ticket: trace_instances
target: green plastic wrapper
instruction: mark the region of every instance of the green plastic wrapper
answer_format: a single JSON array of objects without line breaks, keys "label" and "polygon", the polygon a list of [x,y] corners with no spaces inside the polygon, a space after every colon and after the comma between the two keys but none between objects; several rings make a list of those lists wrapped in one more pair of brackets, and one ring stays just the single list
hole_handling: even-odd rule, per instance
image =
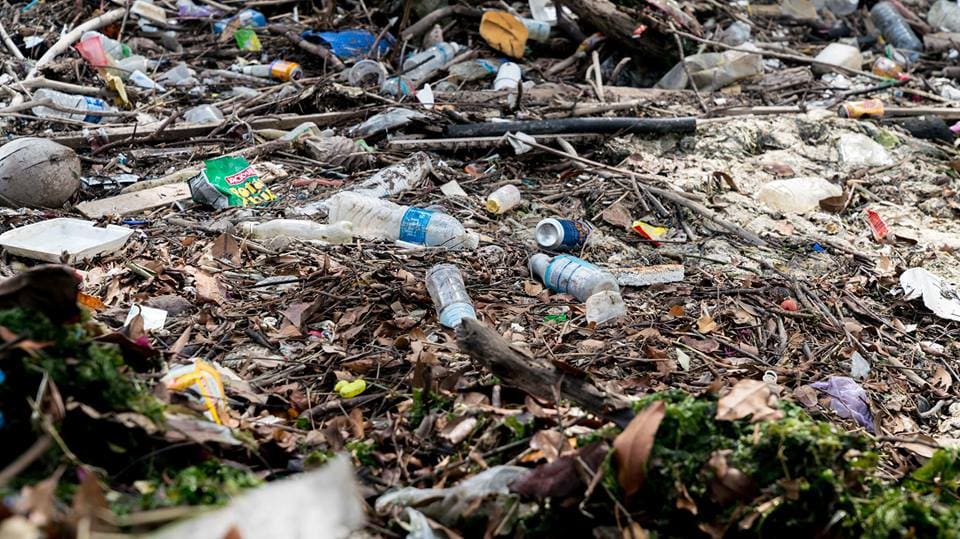
[{"label": "green plastic wrapper", "polygon": [[189,185],[194,202],[216,208],[262,206],[274,202],[277,198],[266,186],[255,169],[245,158],[228,156],[205,161],[205,170],[190,180]]}]

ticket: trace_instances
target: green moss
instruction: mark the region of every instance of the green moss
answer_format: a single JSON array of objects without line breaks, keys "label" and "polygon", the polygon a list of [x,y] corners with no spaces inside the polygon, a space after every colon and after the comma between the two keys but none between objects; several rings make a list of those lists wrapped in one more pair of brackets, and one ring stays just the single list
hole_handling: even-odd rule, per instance
[{"label": "green moss", "polygon": [[374,442],[370,441],[355,440],[346,443],[345,448],[352,453],[352,454],[357,461],[366,466],[376,466],[377,463],[373,456]]},{"label": "green moss", "polygon": [[227,465],[216,460],[209,460],[199,465],[188,467],[178,472],[170,479],[156,485],[156,490],[142,498],[141,505],[144,509],[153,509],[161,507],[187,505],[222,505],[244,490],[264,483],[247,470]]}]

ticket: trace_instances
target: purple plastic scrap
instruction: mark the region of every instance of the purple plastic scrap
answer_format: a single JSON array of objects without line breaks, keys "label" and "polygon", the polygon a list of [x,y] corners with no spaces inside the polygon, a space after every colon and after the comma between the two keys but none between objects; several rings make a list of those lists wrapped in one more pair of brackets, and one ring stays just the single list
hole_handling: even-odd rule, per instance
[{"label": "purple plastic scrap", "polygon": [[873,419],[869,408],[867,395],[864,389],[850,377],[838,376],[833,376],[824,381],[812,383],[813,388],[824,392],[831,397],[830,406],[840,417],[854,419],[872,433],[875,432]]}]

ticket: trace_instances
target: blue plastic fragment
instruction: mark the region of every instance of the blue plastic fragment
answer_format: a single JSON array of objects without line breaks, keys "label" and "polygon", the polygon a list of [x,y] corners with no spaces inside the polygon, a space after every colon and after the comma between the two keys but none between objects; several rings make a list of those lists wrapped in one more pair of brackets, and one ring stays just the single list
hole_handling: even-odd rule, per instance
[{"label": "blue plastic fragment", "polygon": [[826,251],[825,247],[818,243],[814,243],[812,246],[813,251],[818,253],[822,253]]},{"label": "blue plastic fragment", "polygon": [[[309,42],[322,44],[330,48],[337,57],[343,60],[366,58],[371,53],[378,36],[366,30],[317,31],[307,30],[302,33],[300,37]],[[395,38],[387,32],[379,41],[373,55],[375,57],[385,55],[396,43]]]}]

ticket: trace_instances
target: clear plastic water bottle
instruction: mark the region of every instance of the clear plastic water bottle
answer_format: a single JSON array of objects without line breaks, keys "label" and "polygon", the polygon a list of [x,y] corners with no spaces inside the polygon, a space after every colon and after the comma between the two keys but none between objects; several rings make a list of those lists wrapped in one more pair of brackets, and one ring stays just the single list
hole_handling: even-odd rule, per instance
[{"label": "clear plastic water bottle", "polygon": [[96,113],[113,112],[117,110],[102,99],[90,96],[74,95],[48,89],[37,89],[33,95],[34,100],[49,100],[58,106],[85,112],[67,112],[55,110],[44,106],[36,106],[31,109],[34,115],[41,118],[55,118],[66,119],[91,123],[99,123],[104,117]]},{"label": "clear plastic water bottle", "polygon": [[448,79],[464,82],[467,82],[484,79],[497,74],[502,62],[495,59],[476,59],[455,64],[450,67],[448,71]]},{"label": "clear plastic water bottle", "polygon": [[619,293],[619,286],[614,276],[610,273],[579,258],[569,255],[560,255],[551,259],[548,255],[537,253],[530,258],[529,265],[531,273],[537,277],[551,290],[572,295],[580,301],[586,301],[595,294],[607,291]]},{"label": "clear plastic water bottle", "polygon": [[329,222],[348,221],[352,223],[354,234],[369,239],[381,239],[419,245],[443,247],[451,249],[475,249],[479,243],[477,235],[466,231],[460,222],[452,216],[433,210],[398,205],[388,201],[353,192],[341,192],[327,200]]},{"label": "clear plastic water bottle", "polygon": [[960,5],[954,0],[938,0],[929,10],[927,16],[927,21],[935,30],[942,29],[951,32],[960,32]]},{"label": "clear plastic water bottle", "polygon": [[844,17],[853,13],[857,10],[859,4],[859,0],[826,0],[825,7],[831,12],[838,17]]},{"label": "clear plastic water bottle", "polygon": [[307,241],[320,241],[330,244],[341,244],[351,242],[353,238],[352,223],[348,222],[335,222],[331,224],[323,224],[307,220],[281,219],[275,219],[264,223],[246,222],[239,224],[240,231],[244,234],[257,239],[270,239],[282,237]]},{"label": "clear plastic water bottle", "polygon": [[214,34],[220,34],[224,30],[229,23],[236,19],[240,20],[239,27],[259,28],[263,28],[267,26],[267,20],[261,12],[253,9],[245,9],[234,16],[214,23]]},{"label": "clear plastic water bottle", "polygon": [[544,22],[550,25],[556,24],[557,20],[557,9],[554,3],[550,0],[529,0],[529,6],[533,20],[535,20]]},{"label": "clear plastic water bottle", "polygon": [[923,44],[894,6],[889,1],[883,1],[874,5],[871,11],[871,19],[886,41],[899,49],[917,52],[923,51]]},{"label": "clear plastic water bottle", "polygon": [[485,205],[488,212],[495,214],[503,214],[520,204],[521,200],[521,192],[515,185],[509,184],[501,187],[488,195]]},{"label": "clear plastic water bottle", "polygon": [[350,190],[357,193],[378,198],[382,198],[403,192],[422,182],[432,169],[432,162],[428,154],[424,152],[417,152],[406,159],[381,170],[366,180],[354,184]]},{"label": "clear plastic water bottle", "polygon": [[410,95],[424,82],[445,65],[451,61],[460,49],[458,43],[444,42],[435,45],[406,59],[402,65],[402,72],[397,76],[386,79],[380,89],[385,93],[393,95]]},{"label": "clear plastic water bottle", "polygon": [[464,318],[476,319],[476,313],[466,289],[459,269],[451,264],[440,264],[432,267],[426,274],[426,284],[428,292],[437,310],[440,324],[449,328],[455,328],[460,325]]}]

